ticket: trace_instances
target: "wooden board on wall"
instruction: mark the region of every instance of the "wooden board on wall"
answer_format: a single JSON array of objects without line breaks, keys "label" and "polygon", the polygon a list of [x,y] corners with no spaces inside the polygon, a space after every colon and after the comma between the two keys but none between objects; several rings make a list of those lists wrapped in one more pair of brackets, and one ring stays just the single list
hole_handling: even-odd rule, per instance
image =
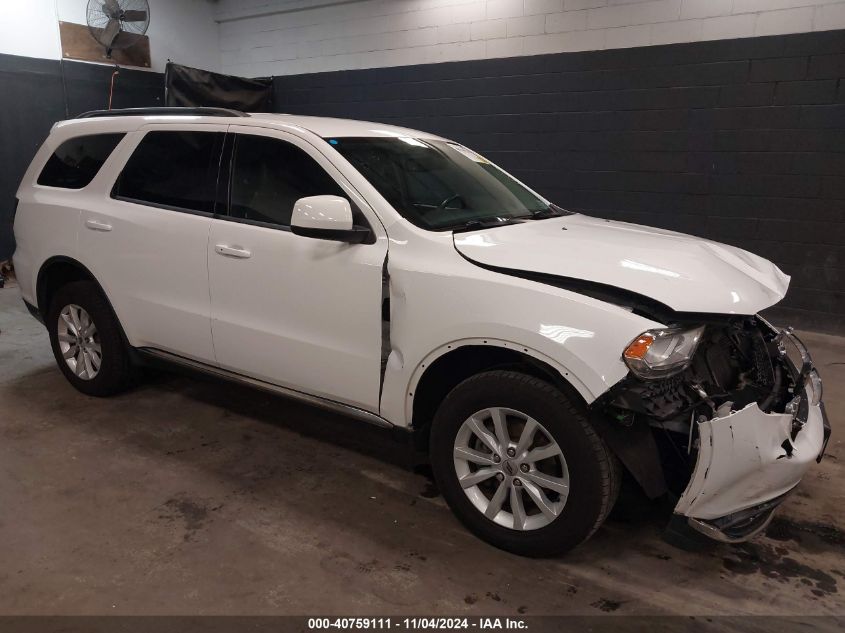
[{"label": "wooden board on wall", "polygon": [[120,39],[126,38],[134,43],[127,48],[113,49],[111,58],[107,58],[105,49],[92,36],[87,26],[78,24],[59,21],[63,57],[68,59],[149,68],[151,63],[149,38],[145,35],[132,34],[124,32],[119,35]]}]

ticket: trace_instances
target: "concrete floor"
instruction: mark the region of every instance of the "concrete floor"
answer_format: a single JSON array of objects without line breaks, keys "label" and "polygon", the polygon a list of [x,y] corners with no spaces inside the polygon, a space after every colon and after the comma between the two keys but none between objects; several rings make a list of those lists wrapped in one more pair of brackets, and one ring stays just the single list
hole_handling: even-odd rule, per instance
[{"label": "concrete floor", "polygon": [[703,554],[678,551],[660,540],[662,521],[653,507],[636,518],[609,521],[589,542],[561,560],[528,560],[493,549],[466,532],[453,517],[426,477],[407,469],[404,452],[377,429],[280,398],[220,383],[170,375],[154,376],[132,392],[107,400],[88,398],[73,390],[55,367],[44,328],[26,314],[15,288],[0,289],[0,614],[604,614],[746,614],[845,615],[845,493],[842,464],[845,429],[845,339],[807,333],[806,338],[822,371],[834,434],[826,459],[811,471],[796,494],[788,500],[766,536],[743,546],[717,546]]}]

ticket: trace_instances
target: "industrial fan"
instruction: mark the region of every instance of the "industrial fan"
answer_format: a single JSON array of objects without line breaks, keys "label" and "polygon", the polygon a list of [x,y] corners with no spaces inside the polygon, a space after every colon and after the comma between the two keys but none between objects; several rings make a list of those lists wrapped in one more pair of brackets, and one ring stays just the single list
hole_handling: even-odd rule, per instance
[{"label": "industrial fan", "polygon": [[90,33],[97,42],[105,48],[108,58],[113,50],[127,48],[133,45],[137,39],[126,34],[139,35],[145,34],[150,22],[150,14],[148,0],[89,0],[87,7],[87,23]]}]

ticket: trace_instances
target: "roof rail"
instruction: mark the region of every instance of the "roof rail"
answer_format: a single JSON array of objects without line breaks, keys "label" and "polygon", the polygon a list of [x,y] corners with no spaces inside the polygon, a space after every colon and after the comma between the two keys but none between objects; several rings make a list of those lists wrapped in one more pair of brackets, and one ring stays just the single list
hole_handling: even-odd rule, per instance
[{"label": "roof rail", "polygon": [[86,112],[77,116],[77,119],[108,117],[129,116],[153,116],[157,115],[168,116],[206,116],[229,117],[249,117],[247,113],[232,109],[212,107],[148,107],[144,108],[131,108],[108,110],[99,110]]}]

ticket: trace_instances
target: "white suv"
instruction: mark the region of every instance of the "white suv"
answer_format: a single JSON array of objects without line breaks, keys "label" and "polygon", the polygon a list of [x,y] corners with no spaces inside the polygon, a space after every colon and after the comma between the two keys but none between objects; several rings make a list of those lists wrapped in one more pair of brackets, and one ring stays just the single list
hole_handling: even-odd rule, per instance
[{"label": "white suv", "polygon": [[776,506],[824,451],[829,429],[821,400],[821,382],[805,349],[790,331],[780,331],[755,314],[782,299],[790,279],[771,263],[740,249],[685,235],[568,212],[548,201],[478,154],[455,142],[422,132],[366,122],[209,109],[94,112],[56,125],[28,169],[17,195],[15,266],[26,305],[46,323],[58,365],[74,387],[88,395],[107,396],[130,386],[135,366],[157,358],[325,406],[371,423],[406,431],[427,452],[443,497],[469,529],[498,547],[531,556],[563,552],[590,537],[612,509],[624,472],[650,497],[668,496],[676,503],[669,531],[678,542],[701,533],[719,540],[745,540],[765,528]]}]

